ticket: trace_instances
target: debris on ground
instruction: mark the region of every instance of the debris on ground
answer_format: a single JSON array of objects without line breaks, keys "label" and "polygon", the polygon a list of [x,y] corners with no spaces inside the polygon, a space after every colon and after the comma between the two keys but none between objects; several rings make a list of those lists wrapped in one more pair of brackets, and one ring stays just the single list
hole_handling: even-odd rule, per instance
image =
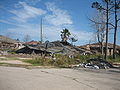
[{"label": "debris on ground", "polygon": [[94,58],[95,59],[91,59],[87,60],[87,63],[81,63],[76,65],[72,65],[73,69],[74,67],[77,68],[83,68],[96,69],[104,69],[113,68],[113,65],[107,61],[106,60]]},{"label": "debris on ground", "polygon": [[115,67],[120,68],[120,63],[118,62],[114,62],[113,65]]}]

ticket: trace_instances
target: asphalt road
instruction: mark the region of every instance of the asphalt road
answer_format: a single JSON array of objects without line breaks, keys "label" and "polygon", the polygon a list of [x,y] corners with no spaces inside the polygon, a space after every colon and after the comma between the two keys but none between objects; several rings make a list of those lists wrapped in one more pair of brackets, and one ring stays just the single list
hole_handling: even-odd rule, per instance
[{"label": "asphalt road", "polygon": [[14,67],[10,67],[0,66],[0,90],[120,90],[120,73],[112,72],[114,73],[109,73],[103,72],[105,73],[98,72],[94,72],[81,70],[65,69],[29,69]]}]

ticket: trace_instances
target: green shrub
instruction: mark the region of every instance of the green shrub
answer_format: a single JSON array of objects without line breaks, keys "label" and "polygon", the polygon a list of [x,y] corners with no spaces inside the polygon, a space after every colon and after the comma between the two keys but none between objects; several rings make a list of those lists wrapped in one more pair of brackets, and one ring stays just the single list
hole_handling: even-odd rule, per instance
[{"label": "green shrub", "polygon": [[55,66],[60,67],[68,67],[70,63],[70,61],[68,57],[69,56],[63,56],[65,55],[59,56],[61,55],[55,57],[56,59],[54,63]]}]

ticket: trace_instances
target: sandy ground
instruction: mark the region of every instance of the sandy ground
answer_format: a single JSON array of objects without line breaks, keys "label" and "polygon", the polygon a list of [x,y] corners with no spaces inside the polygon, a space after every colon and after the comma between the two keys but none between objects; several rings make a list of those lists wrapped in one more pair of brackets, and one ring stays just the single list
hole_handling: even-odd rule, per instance
[{"label": "sandy ground", "polygon": [[120,90],[120,73],[115,72],[109,73],[105,71],[103,72],[94,72],[81,70],[67,69],[27,69],[23,68],[11,67],[0,66],[0,90]]},{"label": "sandy ground", "polygon": [[16,64],[27,65],[31,65],[31,64],[23,62],[19,60],[1,60],[0,63],[5,63],[12,64]]},{"label": "sandy ground", "polygon": [[[31,65],[31,64],[23,62],[22,60],[28,59],[32,59],[30,58],[17,58],[21,60],[10,60],[9,58],[5,57],[0,57],[0,63],[15,64],[24,65]],[[2,59],[3,59],[3,60],[2,61]]]}]

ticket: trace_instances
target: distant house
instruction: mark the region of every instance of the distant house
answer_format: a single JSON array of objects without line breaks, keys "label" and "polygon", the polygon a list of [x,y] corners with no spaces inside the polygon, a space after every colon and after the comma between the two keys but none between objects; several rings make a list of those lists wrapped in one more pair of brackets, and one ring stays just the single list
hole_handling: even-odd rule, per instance
[{"label": "distant house", "polygon": [[42,43],[40,43],[40,42],[32,40],[33,41],[27,42],[25,42],[24,45],[35,46]]},{"label": "distant house", "polygon": [[7,37],[2,35],[0,35],[0,49],[2,50],[15,49],[19,49],[23,47],[22,43]]},{"label": "distant house", "polygon": [[[96,53],[97,54],[101,53],[101,47],[100,43],[95,43],[91,44],[88,44],[81,46],[78,47],[80,48],[92,51]],[[108,54],[109,55],[113,55],[113,44],[109,43],[108,44],[108,52],[107,50]],[[116,53],[120,55],[120,46],[118,45],[116,45],[116,48],[117,52]],[[106,43],[104,43],[103,47],[104,49],[104,53],[105,51],[105,47]]]}]

